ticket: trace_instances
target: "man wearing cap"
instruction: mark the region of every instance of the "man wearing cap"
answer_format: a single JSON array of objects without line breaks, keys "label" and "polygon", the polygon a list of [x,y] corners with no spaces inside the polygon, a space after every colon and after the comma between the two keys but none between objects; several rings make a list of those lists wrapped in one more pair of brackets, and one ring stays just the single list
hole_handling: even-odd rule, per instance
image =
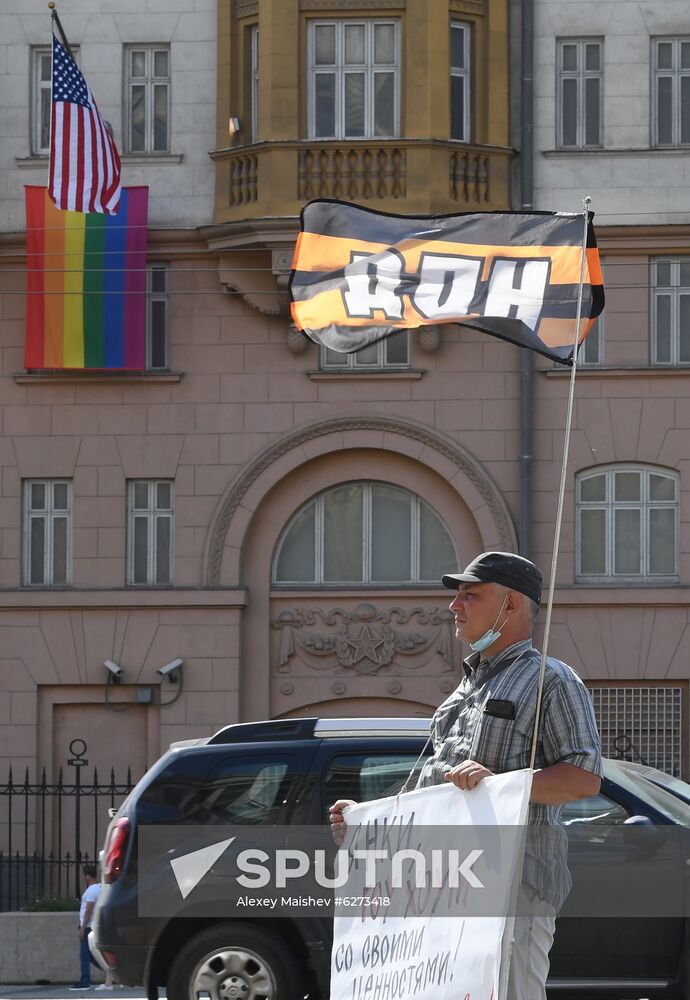
[{"label": "man wearing cap", "polygon": [[[435,712],[430,727],[434,753],[427,759],[418,782],[418,788],[449,781],[469,792],[487,775],[530,767],[541,657],[532,644],[532,633],[541,597],[542,576],[535,564],[513,553],[485,552],[475,558],[462,573],[443,576],[443,585],[458,592],[449,606],[454,615],[456,637],[469,644],[472,654],[463,662],[464,674],[457,688]],[[518,900],[518,912],[530,915],[516,919],[509,969],[507,1000],[546,1000],[545,985],[557,913],[571,888],[567,865],[567,837],[559,815],[563,803],[595,795],[600,788],[601,760],[600,742],[590,694],[576,673],[563,662],[548,656],[546,663],[523,873]],[[341,810],[350,803],[340,799],[331,808],[331,826],[336,839],[341,840],[345,822]]]}]

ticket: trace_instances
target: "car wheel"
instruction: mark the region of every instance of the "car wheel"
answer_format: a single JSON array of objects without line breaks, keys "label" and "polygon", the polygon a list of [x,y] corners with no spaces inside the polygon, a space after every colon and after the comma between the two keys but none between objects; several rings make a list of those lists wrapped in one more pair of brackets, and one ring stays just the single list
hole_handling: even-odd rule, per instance
[{"label": "car wheel", "polygon": [[168,1000],[276,1000],[300,1000],[304,995],[302,974],[292,954],[279,938],[261,929],[239,924],[228,923],[207,929],[194,937],[183,947],[173,962],[168,976],[167,989]]}]

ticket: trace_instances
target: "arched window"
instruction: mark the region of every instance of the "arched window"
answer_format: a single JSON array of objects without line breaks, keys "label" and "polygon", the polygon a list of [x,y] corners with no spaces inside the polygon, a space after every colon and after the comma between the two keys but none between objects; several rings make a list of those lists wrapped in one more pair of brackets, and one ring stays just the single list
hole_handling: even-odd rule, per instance
[{"label": "arched window", "polygon": [[631,465],[616,465],[593,469],[579,474],[576,481],[577,511],[577,577],[583,582],[648,580],[652,582],[674,581],[678,574],[678,476],[670,471]]},{"label": "arched window", "polygon": [[447,529],[435,511],[417,495],[407,490],[381,482],[367,481],[341,484],[325,491],[304,504],[290,521],[277,546],[273,569],[273,583],[284,585],[393,585],[439,584],[442,574],[456,570],[458,563],[454,545]]}]

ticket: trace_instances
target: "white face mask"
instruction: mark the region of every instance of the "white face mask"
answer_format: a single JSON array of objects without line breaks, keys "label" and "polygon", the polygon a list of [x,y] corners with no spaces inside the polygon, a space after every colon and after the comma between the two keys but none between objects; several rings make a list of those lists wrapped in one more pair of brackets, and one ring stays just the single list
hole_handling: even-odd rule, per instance
[{"label": "white face mask", "polygon": [[[476,641],[469,644],[471,649],[475,652],[482,652],[498,640],[501,636],[501,630],[495,630],[497,622],[503,611],[507,597],[505,597],[493,626],[489,629]],[[508,619],[506,618],[501,627],[502,628]]]}]

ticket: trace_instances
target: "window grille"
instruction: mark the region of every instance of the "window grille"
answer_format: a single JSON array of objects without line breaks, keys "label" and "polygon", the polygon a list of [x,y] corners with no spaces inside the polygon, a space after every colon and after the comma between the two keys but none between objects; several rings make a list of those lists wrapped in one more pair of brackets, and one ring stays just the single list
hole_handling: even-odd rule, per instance
[{"label": "window grille", "polygon": [[683,691],[682,687],[662,686],[620,686],[616,687],[594,687],[591,692],[602,741],[603,756],[646,763],[681,778],[682,759]]}]

